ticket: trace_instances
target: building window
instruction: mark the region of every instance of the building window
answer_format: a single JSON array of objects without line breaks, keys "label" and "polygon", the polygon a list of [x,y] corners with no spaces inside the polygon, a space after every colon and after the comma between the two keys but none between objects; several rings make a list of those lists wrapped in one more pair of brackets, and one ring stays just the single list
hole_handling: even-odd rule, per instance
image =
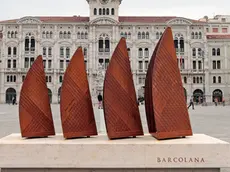
[{"label": "building window", "polygon": [[146,39],[149,39],[149,32],[146,32]]},{"label": "building window", "polygon": [[52,60],[48,60],[48,68],[51,69],[52,67]]},{"label": "building window", "polygon": [[11,60],[7,60],[7,68],[10,69],[11,67]]},{"label": "building window", "polygon": [[11,55],[11,47],[8,47],[8,55]]},{"label": "building window", "polygon": [[43,65],[45,69],[46,67],[46,60],[43,60]]},{"label": "building window", "polygon": [[203,33],[199,32],[199,39],[202,39],[202,34]]},{"label": "building window", "polygon": [[217,48],[217,56],[220,56],[220,48]]},{"label": "building window", "polygon": [[221,61],[218,60],[217,63],[217,69],[221,69]]},{"label": "building window", "polygon": [[138,32],[138,39],[141,39],[141,32]]},{"label": "building window", "polygon": [[198,34],[199,33],[195,32],[195,39],[198,39]]},{"label": "building window", "polygon": [[187,84],[187,77],[184,77],[184,83]]},{"label": "building window", "polygon": [[139,68],[138,66],[139,71],[141,71],[142,73],[143,69],[143,62],[141,61],[139,61]]},{"label": "building window", "polygon": [[196,81],[196,78],[194,76],[193,78],[193,82],[195,85]]},{"label": "building window", "polygon": [[218,28],[212,28],[212,32],[214,33],[218,33]]},{"label": "building window", "polygon": [[60,49],[60,56],[63,57],[64,55],[64,48],[62,46]]},{"label": "building window", "polygon": [[102,9],[100,7],[99,11],[99,15],[102,15]]},{"label": "building window", "polygon": [[63,76],[59,76],[59,83],[62,83],[63,81]]},{"label": "building window", "polygon": [[104,7],[103,10],[103,15],[106,15],[106,11]]},{"label": "building window", "polygon": [[94,8],[94,15],[97,15],[97,10],[98,9]]},{"label": "building window", "polygon": [[214,61],[212,62],[213,66],[213,69],[216,69],[216,61]]},{"label": "building window", "polygon": [[196,67],[196,61],[193,61],[193,68],[195,71]]},{"label": "building window", "polygon": [[146,59],[147,58],[149,57],[149,49],[147,48],[145,48],[144,54]]},{"label": "building window", "polygon": [[219,83],[223,82],[221,81],[221,77],[219,75],[218,79],[218,83]]},{"label": "building window", "polygon": [[99,52],[103,52],[104,51],[103,48],[103,42],[104,42],[102,38],[100,38],[99,41]]},{"label": "building window", "polygon": [[216,49],[214,47],[212,50],[212,56],[216,56]]},{"label": "building window", "polygon": [[192,32],[191,35],[191,39],[194,39],[195,37],[194,32]]},{"label": "building window", "polygon": [[24,64],[24,68],[29,68],[29,58],[25,58]]},{"label": "building window", "polygon": [[17,48],[15,46],[13,49],[13,55],[16,56],[17,54]]},{"label": "building window", "polygon": [[209,28],[206,28],[206,32],[209,33]]},{"label": "building window", "polygon": [[113,7],[111,10],[111,14],[114,15],[115,15],[115,11]]},{"label": "building window", "polygon": [[142,48],[139,48],[138,53],[138,57],[141,58],[143,57],[143,52]]},{"label": "building window", "polygon": [[226,28],[222,28],[222,33],[227,33],[228,31],[228,29]]},{"label": "building window", "polygon": [[159,32],[156,32],[156,39],[159,39],[160,35],[159,37]]},{"label": "building window", "polygon": [[24,82],[25,78],[24,74],[22,77],[22,82]]},{"label": "building window", "polygon": [[64,67],[64,60],[60,60],[60,64],[59,65],[60,69],[63,69]]},{"label": "building window", "polygon": [[214,75],[213,79],[213,83],[216,83],[216,77]]},{"label": "building window", "polygon": [[46,48],[44,46],[43,51],[43,56],[46,56]]},{"label": "building window", "polygon": [[109,14],[110,11],[108,7],[106,10],[106,15],[110,15]]},{"label": "building window", "polygon": [[69,58],[70,56],[70,48],[67,47],[66,50],[66,58]]},{"label": "building window", "polygon": [[51,56],[52,54],[52,48],[50,46],[48,49],[48,55]]},{"label": "building window", "polygon": [[79,31],[77,34],[77,39],[80,39],[81,37],[81,35]]},{"label": "building window", "polygon": [[131,55],[130,48],[127,49],[128,53],[128,56],[131,57]]},{"label": "building window", "polygon": [[13,67],[15,70],[17,66],[16,61],[17,60],[13,60]]},{"label": "building window", "polygon": [[201,70],[202,68],[202,62],[200,61],[198,61],[198,69]]},{"label": "building window", "polygon": [[145,39],[145,32],[142,32],[142,39]]}]

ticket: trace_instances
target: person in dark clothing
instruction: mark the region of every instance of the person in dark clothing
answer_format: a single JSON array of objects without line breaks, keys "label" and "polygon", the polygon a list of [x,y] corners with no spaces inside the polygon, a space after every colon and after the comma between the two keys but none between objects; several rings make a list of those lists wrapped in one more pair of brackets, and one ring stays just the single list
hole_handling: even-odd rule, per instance
[{"label": "person in dark clothing", "polygon": [[98,99],[99,104],[98,108],[101,109],[102,109],[102,101],[103,99],[101,94],[99,92]]},{"label": "person in dark clothing", "polygon": [[190,102],[188,108],[188,109],[192,106],[193,111],[194,109],[194,105],[193,98],[191,96]]},{"label": "person in dark clothing", "polygon": [[13,97],[12,102],[13,105],[17,104],[16,103],[16,99],[17,98]]}]

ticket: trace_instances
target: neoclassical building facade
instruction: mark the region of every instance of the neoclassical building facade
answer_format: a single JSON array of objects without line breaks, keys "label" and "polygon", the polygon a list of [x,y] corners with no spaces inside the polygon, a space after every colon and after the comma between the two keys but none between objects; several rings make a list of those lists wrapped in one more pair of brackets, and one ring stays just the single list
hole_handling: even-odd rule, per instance
[{"label": "neoclassical building facade", "polygon": [[181,71],[181,75],[188,101],[192,95],[195,101],[201,102],[204,94],[207,102],[212,102],[214,97],[221,101],[224,96],[226,101],[230,101],[230,53],[229,49],[230,43],[230,34],[229,32],[230,16],[215,16],[212,20],[205,17],[199,20],[194,20],[182,17],[170,16],[164,17],[146,16],[148,17],[136,16],[119,16],[119,10],[122,0],[87,0],[90,10],[89,17],[76,16],[66,17],[23,17],[19,19],[0,21],[0,103],[9,103],[15,95],[19,101],[20,90],[24,79],[28,70],[38,55],[42,54],[46,77],[47,84],[49,91],[50,101],[57,104],[60,100],[60,91],[65,70],[75,50],[80,46],[83,48],[84,52],[85,61],[93,102],[96,102],[98,93],[103,91],[103,81],[105,72],[113,52],[121,36],[126,38],[137,96],[140,98],[143,97],[145,77],[149,61],[156,45],[165,28],[168,26],[172,27],[175,46],[178,58],[178,66]]}]

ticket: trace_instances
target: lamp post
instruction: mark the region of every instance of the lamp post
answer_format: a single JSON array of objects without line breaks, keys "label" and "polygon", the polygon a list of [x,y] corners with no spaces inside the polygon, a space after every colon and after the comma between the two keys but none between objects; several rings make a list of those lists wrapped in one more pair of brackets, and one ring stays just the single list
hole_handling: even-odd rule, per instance
[{"label": "lamp post", "polygon": [[207,106],[206,100],[206,96],[205,83],[205,63],[204,65],[205,59],[205,53],[203,49],[202,53],[202,57],[203,67],[203,104],[201,105],[206,106]]}]

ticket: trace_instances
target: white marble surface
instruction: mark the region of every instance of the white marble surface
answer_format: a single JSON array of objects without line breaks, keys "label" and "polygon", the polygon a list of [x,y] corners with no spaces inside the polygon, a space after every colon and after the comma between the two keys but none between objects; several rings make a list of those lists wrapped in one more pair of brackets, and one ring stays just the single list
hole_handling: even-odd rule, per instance
[{"label": "white marble surface", "polygon": [[41,139],[22,139],[20,134],[12,134],[0,140],[0,168],[213,168],[230,167],[230,148],[229,143],[201,134],[197,134],[193,136],[182,139],[176,139],[160,141],[156,140],[148,134],[143,137],[109,141],[106,135],[101,135],[97,137],[71,140],[64,140],[60,133],[53,137]]}]

